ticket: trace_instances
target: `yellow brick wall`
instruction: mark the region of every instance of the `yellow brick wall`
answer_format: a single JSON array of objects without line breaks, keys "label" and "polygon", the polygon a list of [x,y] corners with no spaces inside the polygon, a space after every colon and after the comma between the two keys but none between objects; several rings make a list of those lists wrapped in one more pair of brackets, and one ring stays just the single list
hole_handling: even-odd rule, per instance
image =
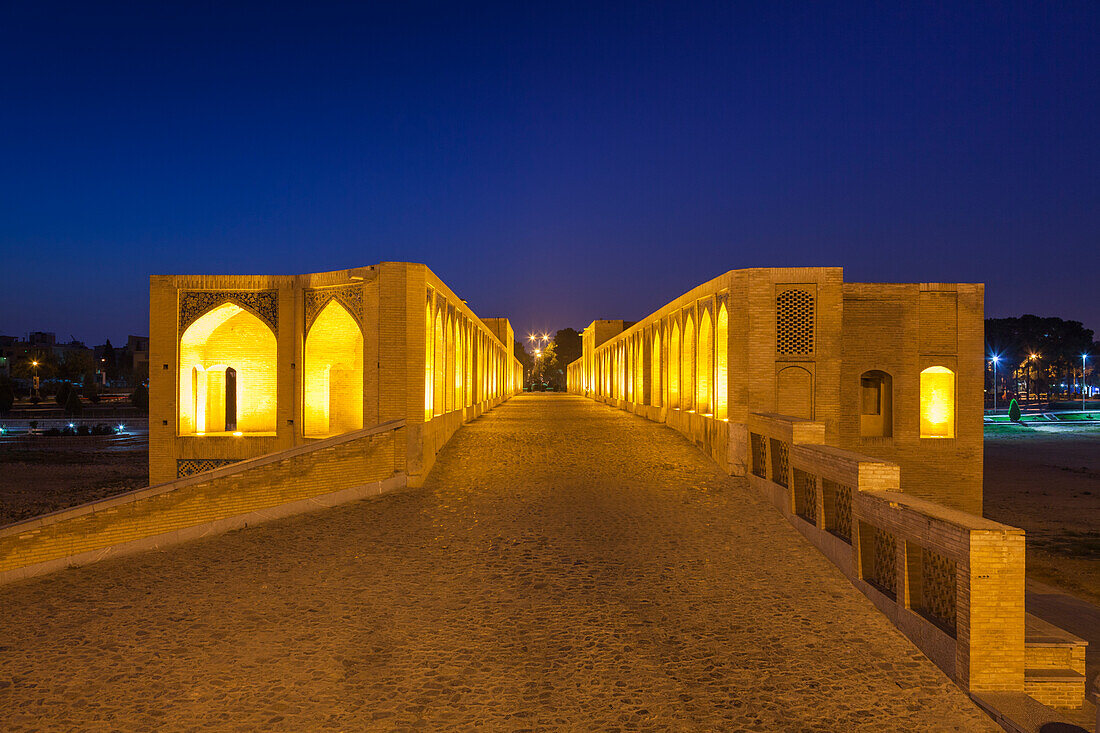
[{"label": "yellow brick wall", "polygon": [[227,476],[185,479],[96,503],[92,512],[78,509],[6,528],[0,536],[0,572],[88,552],[330,493],[387,479],[400,470],[406,437],[403,428],[339,441],[335,445],[317,444],[298,455],[246,465]]}]

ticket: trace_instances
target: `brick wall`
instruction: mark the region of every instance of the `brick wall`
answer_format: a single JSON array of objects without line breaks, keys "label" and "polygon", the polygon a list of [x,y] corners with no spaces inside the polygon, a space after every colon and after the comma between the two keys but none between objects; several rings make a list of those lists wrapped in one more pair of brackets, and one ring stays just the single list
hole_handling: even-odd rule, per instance
[{"label": "brick wall", "polygon": [[[0,583],[76,564],[91,562],[113,553],[146,549],[291,513],[330,504],[338,494],[350,499],[402,485],[403,481],[384,483],[402,474],[406,439],[403,420],[275,453],[203,474],[155,486],[0,528]],[[265,515],[265,510],[283,509]],[[322,496],[330,500],[314,502]]]}]

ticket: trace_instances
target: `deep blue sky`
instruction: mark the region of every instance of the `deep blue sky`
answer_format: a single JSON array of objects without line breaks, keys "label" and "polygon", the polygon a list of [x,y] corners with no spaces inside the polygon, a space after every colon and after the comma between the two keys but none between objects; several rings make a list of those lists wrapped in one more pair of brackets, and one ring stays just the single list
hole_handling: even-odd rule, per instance
[{"label": "deep blue sky", "polygon": [[1054,314],[1100,329],[1100,3],[897,3],[617,4],[516,2],[473,9],[410,3],[302,3],[295,10],[227,3],[55,3],[48,0],[9,0],[0,9],[0,333],[51,330],[95,343],[147,332],[147,276],[156,273],[297,273],[400,260],[425,261],[482,316],[508,315],[518,331],[583,325],[598,317],[639,319],[683,291],[729,268],[773,265],[842,265],[851,281],[975,281],[987,283],[987,315]]}]

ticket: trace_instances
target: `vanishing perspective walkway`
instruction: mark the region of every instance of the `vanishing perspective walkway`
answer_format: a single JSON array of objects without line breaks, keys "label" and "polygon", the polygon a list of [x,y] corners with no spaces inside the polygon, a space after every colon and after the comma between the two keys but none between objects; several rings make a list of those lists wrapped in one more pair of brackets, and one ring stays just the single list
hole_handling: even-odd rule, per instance
[{"label": "vanishing perspective walkway", "polygon": [[576,396],[519,396],[459,431],[440,455],[426,487],[252,528],[159,552],[120,558],[0,588],[0,707],[8,730],[446,730],[994,730],[993,724],[767,503],[668,428]]}]

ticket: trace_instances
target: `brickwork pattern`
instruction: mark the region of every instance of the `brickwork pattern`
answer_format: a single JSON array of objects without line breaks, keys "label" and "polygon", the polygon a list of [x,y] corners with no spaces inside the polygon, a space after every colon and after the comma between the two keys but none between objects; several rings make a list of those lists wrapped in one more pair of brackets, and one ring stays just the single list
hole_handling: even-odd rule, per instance
[{"label": "brickwork pattern", "polygon": [[293,502],[393,477],[398,454],[405,450],[404,428],[345,440],[329,447],[318,446],[293,457],[243,464],[240,470],[229,475],[189,481],[139,491],[93,504],[94,511],[69,510],[55,520],[45,519],[9,526],[0,535],[0,572],[73,556]]},{"label": "brickwork pattern", "polygon": [[460,430],[442,452],[424,488],[254,527],[161,552],[110,561],[3,588],[5,621],[0,626],[0,663],[5,730],[582,730],[884,730],[995,731],[990,721],[767,503],[741,481],[728,476],[675,431],[593,402],[566,396],[520,396]]}]

